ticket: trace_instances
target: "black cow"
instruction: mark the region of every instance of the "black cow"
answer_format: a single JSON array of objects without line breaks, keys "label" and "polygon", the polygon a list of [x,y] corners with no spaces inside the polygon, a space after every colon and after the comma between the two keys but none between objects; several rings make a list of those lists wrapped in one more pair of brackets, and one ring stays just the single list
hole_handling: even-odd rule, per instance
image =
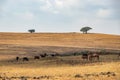
[{"label": "black cow", "polygon": [[26,57],[23,57],[23,61],[28,61],[30,60]]},{"label": "black cow", "polygon": [[59,56],[59,54],[57,53],[53,54],[50,54],[51,57]]},{"label": "black cow", "polygon": [[54,58],[55,54],[50,54],[52,58],[53,56]]},{"label": "black cow", "polygon": [[20,60],[19,59],[18,55],[16,58],[16,61]]},{"label": "black cow", "polygon": [[36,59],[40,59],[40,57],[38,56],[34,56],[35,61]]},{"label": "black cow", "polygon": [[88,54],[82,54],[82,59],[88,59]]},{"label": "black cow", "polygon": [[47,56],[47,54],[45,52],[44,54],[40,54],[41,57],[43,58]]}]

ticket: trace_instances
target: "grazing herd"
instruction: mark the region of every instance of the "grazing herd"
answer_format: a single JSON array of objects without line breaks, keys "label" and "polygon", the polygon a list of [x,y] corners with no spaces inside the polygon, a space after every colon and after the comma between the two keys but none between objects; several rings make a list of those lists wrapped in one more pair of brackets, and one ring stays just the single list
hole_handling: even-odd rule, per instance
[{"label": "grazing herd", "polygon": [[[89,52],[87,53],[83,53],[82,55],[82,59],[85,59],[89,61],[96,60],[98,60],[99,62],[100,54],[99,52],[93,52],[95,53]],[[118,53],[118,60],[120,57],[120,53]]]},{"label": "grazing herd", "polygon": [[[24,57],[23,56],[22,61],[29,61],[29,58],[28,57]],[[17,56],[16,59],[16,61],[19,61],[20,59],[21,58]]]},{"label": "grazing herd", "polygon": [[92,61],[94,59],[95,61],[95,59],[99,60],[99,53],[94,53],[88,52],[90,53],[86,53],[82,54],[82,59],[87,59],[85,60]]},{"label": "grazing herd", "polygon": [[[33,59],[36,60],[41,59],[39,58],[44,58],[48,56],[54,57],[59,55],[57,54],[49,54],[49,55],[46,53],[43,54],[38,55],[40,56],[34,56]],[[23,57],[21,58],[17,56],[16,59],[16,61],[19,61],[21,59],[23,61],[29,61],[30,58],[26,57]]]},{"label": "grazing herd", "polygon": [[[96,52],[92,53],[94,52],[90,52],[86,53],[83,53],[81,58],[84,60],[84,59],[88,61],[97,60],[99,61],[100,55],[99,54],[101,53]],[[51,54],[43,53],[45,54],[41,54],[38,56],[34,56],[33,59],[36,60],[41,59],[39,58],[44,58],[48,56],[52,57],[59,56],[61,55],[56,53],[55,54]],[[30,58],[26,57],[22,57],[22,59],[21,57],[22,61],[29,61]],[[19,61],[20,59],[21,58],[17,56],[16,59],[16,61]],[[118,58],[120,58],[120,52],[118,55]],[[74,54],[74,56],[75,56],[75,55]]]}]

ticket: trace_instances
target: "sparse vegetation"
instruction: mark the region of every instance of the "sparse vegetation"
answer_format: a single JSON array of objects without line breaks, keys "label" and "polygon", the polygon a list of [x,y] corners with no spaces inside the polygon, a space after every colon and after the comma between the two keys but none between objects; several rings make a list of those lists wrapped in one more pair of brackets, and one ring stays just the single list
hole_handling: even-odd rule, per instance
[{"label": "sparse vegetation", "polygon": [[33,33],[35,32],[35,29],[32,29],[28,30],[28,32]]},{"label": "sparse vegetation", "polygon": [[87,34],[87,32],[93,28],[89,27],[86,27],[88,26],[82,28],[79,30],[83,32],[83,34]]},{"label": "sparse vegetation", "polygon": [[78,33],[38,33],[30,34],[30,35],[27,33],[0,33],[0,44],[4,44],[5,46],[5,44],[9,46],[8,44],[14,45],[25,46],[56,46],[53,48],[58,47],[71,47],[76,48],[74,47],[79,48],[88,48],[103,49],[107,49],[120,50],[120,36],[116,35],[99,34],[89,34],[85,35]]},{"label": "sparse vegetation", "polygon": [[[77,33],[60,33],[62,34],[56,33],[46,33],[34,34],[22,33],[0,33],[0,80],[120,80],[120,59],[116,53],[119,53],[120,49],[119,40],[120,40],[120,36],[107,35],[103,34],[91,34],[85,35]],[[81,54],[91,52],[97,52],[95,51],[100,52],[100,57],[99,61],[97,60],[88,61],[81,58]],[[46,53],[47,57],[42,57],[41,55]],[[28,61],[23,61],[24,57],[28,58]],[[50,56],[54,54],[60,54],[56,56]],[[107,55],[102,55],[105,54]],[[18,56],[19,58],[16,57]]]},{"label": "sparse vegetation", "polygon": [[[120,66],[120,62],[115,62],[107,63],[101,62],[103,63],[96,63],[84,65],[77,65],[73,66],[69,65],[65,65],[63,64],[59,66],[58,65],[54,65],[49,63],[50,64],[45,64],[47,63],[46,61],[48,60],[44,61],[44,65],[40,65],[40,62],[38,66],[38,62],[37,62],[33,64],[30,64],[34,62],[26,62],[22,64],[20,63],[8,63],[8,62],[1,66],[1,61],[0,64],[0,80],[9,80],[7,79],[12,80],[59,80],[57,79],[62,80],[91,80],[91,79],[94,80],[119,80],[120,78],[120,69],[119,71]],[[35,65],[36,66],[31,66],[31,65]]]}]

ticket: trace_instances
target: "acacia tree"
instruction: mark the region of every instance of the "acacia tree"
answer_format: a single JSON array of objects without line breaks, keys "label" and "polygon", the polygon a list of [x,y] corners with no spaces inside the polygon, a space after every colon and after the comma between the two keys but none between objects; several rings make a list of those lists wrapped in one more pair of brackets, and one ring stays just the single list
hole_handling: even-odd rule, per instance
[{"label": "acacia tree", "polygon": [[84,27],[79,30],[82,32],[84,33],[82,34],[87,34],[87,32],[93,28],[90,27]]},{"label": "acacia tree", "polygon": [[28,32],[33,33],[35,32],[35,29],[32,29],[28,30]]}]

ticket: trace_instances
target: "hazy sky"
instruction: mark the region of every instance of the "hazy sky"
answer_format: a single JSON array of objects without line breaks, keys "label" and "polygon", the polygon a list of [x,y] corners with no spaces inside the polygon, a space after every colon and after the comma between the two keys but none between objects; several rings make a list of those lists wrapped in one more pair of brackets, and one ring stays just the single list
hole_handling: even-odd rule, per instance
[{"label": "hazy sky", "polygon": [[0,32],[13,32],[27,32],[28,29],[36,29],[37,32],[79,32],[81,27],[88,26],[92,27],[94,29],[90,31],[92,32],[99,33],[118,34],[120,35],[120,0],[0,0]]}]

